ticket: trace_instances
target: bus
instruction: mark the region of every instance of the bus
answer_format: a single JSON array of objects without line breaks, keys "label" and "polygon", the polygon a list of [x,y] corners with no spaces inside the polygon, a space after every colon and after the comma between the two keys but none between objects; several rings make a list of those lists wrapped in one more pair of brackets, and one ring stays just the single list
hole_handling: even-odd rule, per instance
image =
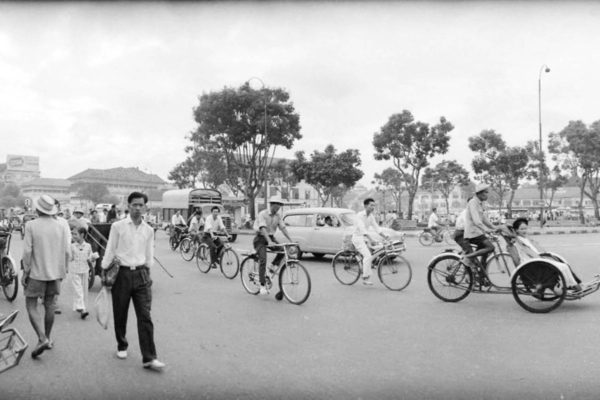
[{"label": "bus", "polygon": [[224,213],[223,200],[221,193],[213,189],[177,189],[164,192],[162,198],[161,214],[163,221],[170,222],[173,215],[179,210],[189,225],[192,214],[195,210],[200,209],[205,219],[209,216],[213,207],[217,205],[220,209],[220,214],[228,233],[231,237],[230,241],[235,241],[238,232],[232,217],[228,214]]}]

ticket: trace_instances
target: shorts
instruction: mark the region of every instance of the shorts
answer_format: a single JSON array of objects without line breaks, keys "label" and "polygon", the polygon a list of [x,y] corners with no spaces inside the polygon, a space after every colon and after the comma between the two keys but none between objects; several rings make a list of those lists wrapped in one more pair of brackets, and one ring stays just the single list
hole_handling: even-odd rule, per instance
[{"label": "shorts", "polygon": [[43,281],[34,279],[30,277],[28,280],[28,283],[24,290],[25,297],[45,297],[59,295],[60,293],[60,288],[61,280]]}]

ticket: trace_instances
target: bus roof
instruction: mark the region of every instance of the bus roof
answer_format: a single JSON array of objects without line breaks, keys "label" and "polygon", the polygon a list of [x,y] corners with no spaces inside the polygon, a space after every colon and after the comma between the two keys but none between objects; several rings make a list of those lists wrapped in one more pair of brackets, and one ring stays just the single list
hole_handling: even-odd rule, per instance
[{"label": "bus roof", "polygon": [[222,204],[222,196],[219,191],[212,189],[191,189],[183,189],[169,190],[163,193],[162,202],[162,208],[176,208],[187,209],[189,205],[216,204]]}]

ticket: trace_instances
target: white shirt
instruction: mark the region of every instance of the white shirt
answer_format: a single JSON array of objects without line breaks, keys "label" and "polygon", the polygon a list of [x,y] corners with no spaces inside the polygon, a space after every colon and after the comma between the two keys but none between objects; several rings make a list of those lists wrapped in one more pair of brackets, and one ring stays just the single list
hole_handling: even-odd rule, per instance
[{"label": "white shirt", "polygon": [[456,220],[455,225],[455,229],[458,230],[464,230],[465,228],[465,220],[467,211],[465,208],[459,215]]},{"label": "white shirt", "polygon": [[137,227],[133,222],[129,216],[112,224],[110,231],[105,253],[102,262],[102,268],[106,269],[113,260],[116,255],[121,261],[121,265],[133,267],[143,265],[145,265],[150,268],[153,264],[154,258],[154,231],[148,224],[143,221]]},{"label": "white shirt", "polygon": [[356,220],[356,226],[354,234],[356,236],[364,237],[365,236],[369,236],[369,229],[375,230],[375,232],[380,233],[382,232],[381,227],[377,223],[374,214],[372,213],[367,217],[366,211],[362,211],[357,213]]},{"label": "white shirt", "polygon": [[182,215],[173,214],[171,221],[172,225],[187,225]]},{"label": "white shirt", "polygon": [[204,231],[205,232],[211,232],[215,233],[219,231],[226,231],[226,228],[224,224],[220,215],[217,215],[216,219],[214,219],[212,215],[205,220]]},{"label": "white shirt", "polygon": [[438,226],[438,217],[436,213],[432,212],[428,220],[428,228],[430,228]]},{"label": "white shirt", "polygon": [[204,221],[202,217],[199,217],[193,216],[190,222],[190,232],[195,233],[196,233],[201,229],[199,228],[203,225],[203,221]]}]

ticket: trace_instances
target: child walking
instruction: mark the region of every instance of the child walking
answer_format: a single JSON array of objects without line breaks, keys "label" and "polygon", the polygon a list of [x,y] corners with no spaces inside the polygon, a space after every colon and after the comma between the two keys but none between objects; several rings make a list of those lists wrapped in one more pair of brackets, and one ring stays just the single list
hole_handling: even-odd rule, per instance
[{"label": "child walking", "polygon": [[85,319],[89,314],[86,308],[88,293],[88,276],[90,267],[90,263],[93,259],[91,245],[83,240],[87,230],[83,227],[77,227],[72,231],[71,258],[68,269],[74,293],[73,304],[73,310],[81,313],[81,319]]}]

